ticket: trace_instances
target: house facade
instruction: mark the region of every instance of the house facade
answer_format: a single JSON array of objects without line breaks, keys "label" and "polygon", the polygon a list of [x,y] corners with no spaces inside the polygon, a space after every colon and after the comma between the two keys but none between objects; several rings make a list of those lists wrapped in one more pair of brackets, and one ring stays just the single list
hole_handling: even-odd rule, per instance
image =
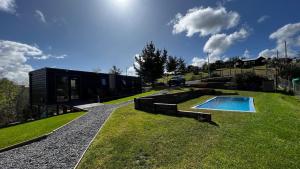
[{"label": "house facade", "polygon": [[75,105],[78,104],[104,101],[126,96],[142,92],[141,78],[137,77],[118,75],[99,73],[71,70],[51,68],[44,68],[42,69],[36,70],[29,73],[29,78],[30,100],[31,105],[44,105],[67,104]]},{"label": "house facade", "polygon": [[266,64],[267,60],[265,57],[259,56],[259,57],[252,59],[246,59],[242,60],[243,64],[243,66],[247,67],[258,66],[262,66]]}]

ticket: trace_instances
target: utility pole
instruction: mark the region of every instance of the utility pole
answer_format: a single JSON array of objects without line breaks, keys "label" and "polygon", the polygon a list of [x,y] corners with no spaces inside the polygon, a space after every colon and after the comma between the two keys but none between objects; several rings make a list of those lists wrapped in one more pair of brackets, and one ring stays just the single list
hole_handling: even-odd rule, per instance
[{"label": "utility pole", "polygon": [[288,55],[287,54],[287,44],[285,40],[285,56],[287,60]]},{"label": "utility pole", "polygon": [[210,55],[208,51],[207,55],[208,59],[208,71],[209,79],[211,77],[210,68],[210,60],[209,55]]},{"label": "utility pole", "polygon": [[279,72],[278,71],[279,57],[279,52],[277,49],[277,54],[276,58],[277,56],[277,61],[275,63],[275,91],[277,91],[278,81],[278,76]]}]

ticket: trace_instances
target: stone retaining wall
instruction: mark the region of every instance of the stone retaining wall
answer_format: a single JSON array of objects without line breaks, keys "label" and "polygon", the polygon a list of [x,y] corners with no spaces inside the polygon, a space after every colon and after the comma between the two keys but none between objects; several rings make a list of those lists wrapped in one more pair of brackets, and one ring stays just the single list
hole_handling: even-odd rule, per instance
[{"label": "stone retaining wall", "polygon": [[190,91],[186,92],[182,92],[173,94],[167,94],[152,96],[147,97],[137,98],[134,99],[135,107],[136,110],[139,110],[152,113],[164,114],[176,116],[183,116],[187,117],[196,118],[197,120],[206,121],[211,121],[211,115],[209,114],[195,112],[185,111],[178,110],[177,105],[178,103],[182,102],[199,97],[203,95],[211,94],[215,94],[215,90],[211,89],[199,89]]}]

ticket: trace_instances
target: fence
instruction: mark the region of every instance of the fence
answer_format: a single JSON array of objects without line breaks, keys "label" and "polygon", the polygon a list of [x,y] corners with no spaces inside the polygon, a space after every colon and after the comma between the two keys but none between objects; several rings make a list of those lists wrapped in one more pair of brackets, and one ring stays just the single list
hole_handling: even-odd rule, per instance
[{"label": "fence", "polygon": [[270,78],[274,78],[276,74],[276,73],[275,69],[271,68],[256,68],[252,67],[254,68],[235,68],[229,69],[231,68],[223,69],[218,69],[214,71],[213,70],[213,74],[215,74],[221,77],[236,76],[234,75],[241,74],[249,72],[252,72],[258,75]]},{"label": "fence", "polygon": [[293,89],[294,93],[296,96],[300,97],[300,84],[298,84],[294,83],[293,85]]},{"label": "fence", "polygon": [[277,86],[279,90],[283,90],[289,92],[287,91],[292,91],[292,82],[289,80],[278,77]]},{"label": "fence", "polygon": [[290,80],[284,79],[279,77],[277,82],[277,86],[279,90],[282,90],[288,92],[293,92],[294,94],[295,95],[299,97],[300,97],[300,84],[296,83],[294,83]]}]

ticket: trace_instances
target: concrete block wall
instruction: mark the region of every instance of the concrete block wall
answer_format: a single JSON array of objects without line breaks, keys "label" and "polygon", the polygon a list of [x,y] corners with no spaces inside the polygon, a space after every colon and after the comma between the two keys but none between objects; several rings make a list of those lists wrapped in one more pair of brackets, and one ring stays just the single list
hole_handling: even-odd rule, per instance
[{"label": "concrete block wall", "polygon": [[182,102],[208,94],[214,94],[216,90],[210,89],[200,89],[198,90],[184,92],[173,94],[168,94],[152,96],[134,99],[135,107],[136,110],[139,110],[152,113],[164,114],[176,116],[190,117],[202,121],[211,121],[211,114],[195,112],[178,110],[177,105],[178,103]]}]

